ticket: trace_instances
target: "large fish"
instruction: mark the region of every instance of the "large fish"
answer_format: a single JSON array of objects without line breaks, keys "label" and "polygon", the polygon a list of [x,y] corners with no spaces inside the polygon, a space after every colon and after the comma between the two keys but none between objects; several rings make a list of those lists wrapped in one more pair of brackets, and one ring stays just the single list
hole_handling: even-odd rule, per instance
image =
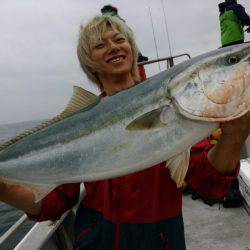
[{"label": "large fish", "polygon": [[52,189],[60,184],[87,181],[91,181],[120,176],[141,170],[167,160],[173,178],[179,187],[186,173],[188,162],[188,154],[183,153],[191,146],[209,134],[218,127],[220,122],[235,119],[243,115],[250,110],[250,43],[215,50],[179,64],[150,78],[142,83],[113,95],[102,99],[76,86],[74,94],[67,108],[56,118],[16,137],[0,146],[0,179],[5,182],[19,184],[31,187],[39,200]]}]

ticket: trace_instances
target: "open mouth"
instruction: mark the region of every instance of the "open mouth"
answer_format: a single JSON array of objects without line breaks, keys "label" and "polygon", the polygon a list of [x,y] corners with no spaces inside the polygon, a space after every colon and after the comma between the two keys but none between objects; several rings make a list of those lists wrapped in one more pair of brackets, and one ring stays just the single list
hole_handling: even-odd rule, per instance
[{"label": "open mouth", "polygon": [[107,63],[115,63],[120,62],[124,60],[125,60],[126,57],[124,56],[117,56],[113,57],[107,60]]}]

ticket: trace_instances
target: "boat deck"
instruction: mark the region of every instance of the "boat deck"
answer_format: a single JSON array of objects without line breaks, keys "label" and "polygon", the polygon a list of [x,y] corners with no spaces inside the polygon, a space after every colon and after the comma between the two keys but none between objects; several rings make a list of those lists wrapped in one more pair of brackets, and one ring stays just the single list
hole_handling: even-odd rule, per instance
[{"label": "boat deck", "polygon": [[183,214],[185,227],[187,250],[250,250],[250,216],[244,207],[236,208],[225,208],[221,205],[219,210],[219,206],[217,203],[211,207],[205,204],[200,200],[192,200],[190,195],[183,195]]},{"label": "boat deck", "polygon": [[[250,250],[250,215],[244,207],[236,208],[229,208],[225,209],[221,205],[220,210],[218,203],[211,207],[205,204],[200,200],[192,200],[190,195],[183,195],[183,213],[185,228],[187,250]],[[53,237],[61,222],[63,226],[66,234],[66,242],[64,239],[63,249],[72,250],[71,244],[72,224],[74,218],[72,213],[68,213],[57,223],[53,225],[49,222],[37,223],[18,245],[14,250],[30,250],[34,249],[49,250],[57,250],[62,248],[58,246],[58,233],[57,237]],[[14,249],[14,247],[18,242],[11,237],[5,244],[0,245],[0,249],[6,249],[4,250]],[[18,231],[14,236],[20,234],[18,238],[23,237],[25,232]]]}]

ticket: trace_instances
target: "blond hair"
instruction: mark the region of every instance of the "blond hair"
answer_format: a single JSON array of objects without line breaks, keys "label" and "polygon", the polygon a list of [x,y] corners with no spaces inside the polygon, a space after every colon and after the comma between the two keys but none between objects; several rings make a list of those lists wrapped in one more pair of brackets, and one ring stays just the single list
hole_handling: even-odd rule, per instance
[{"label": "blond hair", "polygon": [[111,27],[115,31],[117,31],[125,36],[129,43],[131,47],[133,56],[133,62],[132,67],[131,74],[135,82],[137,82],[140,80],[137,63],[138,53],[138,49],[136,44],[134,38],[133,34],[131,30],[123,21],[118,18],[114,16],[106,15],[97,15],[85,25],[80,27],[80,31],[78,41],[77,49],[77,53],[80,64],[81,67],[86,74],[89,79],[94,83],[103,91],[103,86],[99,79],[97,74],[93,72],[98,70],[98,66],[91,58],[92,51],[93,47],[99,43],[102,39],[102,35],[107,29]]}]

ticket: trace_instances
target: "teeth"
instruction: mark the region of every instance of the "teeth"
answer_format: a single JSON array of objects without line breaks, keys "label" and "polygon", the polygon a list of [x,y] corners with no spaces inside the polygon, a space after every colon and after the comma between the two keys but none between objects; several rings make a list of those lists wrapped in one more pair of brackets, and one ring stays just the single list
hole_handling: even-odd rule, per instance
[{"label": "teeth", "polygon": [[114,58],[109,61],[113,62],[117,62],[122,60],[124,58],[120,57],[116,57],[118,58]]}]

